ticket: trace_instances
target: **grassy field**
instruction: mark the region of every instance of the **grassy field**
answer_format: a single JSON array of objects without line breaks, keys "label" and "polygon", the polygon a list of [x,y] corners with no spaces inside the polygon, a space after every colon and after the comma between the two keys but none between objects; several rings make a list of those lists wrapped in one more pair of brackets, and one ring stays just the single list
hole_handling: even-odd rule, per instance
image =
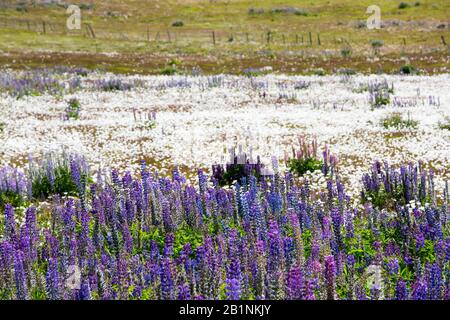
[{"label": "grassy field", "polygon": [[[366,9],[374,1],[294,1],[243,1],[203,1],[192,0],[176,1],[124,1],[113,0],[78,2],[82,10],[82,30],[68,31],[65,25],[68,15],[63,5],[26,4],[15,1],[3,1],[0,7],[0,62],[5,66],[16,68],[54,64],[64,61],[71,64],[105,69],[117,72],[159,73],[175,56],[180,62],[178,69],[185,72],[196,65],[208,73],[230,72],[239,74],[244,68],[271,65],[275,71],[287,73],[314,73],[315,69],[322,68],[329,74],[343,68],[350,68],[360,72],[397,72],[401,65],[409,63],[428,73],[446,72],[450,57],[447,42],[450,42],[450,3],[445,0],[408,2],[406,8],[400,9],[400,1],[376,1],[381,10],[382,28],[378,30],[368,30],[364,24],[368,16]],[[379,53],[375,55],[371,41],[380,39],[383,44]],[[172,26],[177,21],[182,22],[182,26]],[[48,52],[59,53],[49,57]]]}]

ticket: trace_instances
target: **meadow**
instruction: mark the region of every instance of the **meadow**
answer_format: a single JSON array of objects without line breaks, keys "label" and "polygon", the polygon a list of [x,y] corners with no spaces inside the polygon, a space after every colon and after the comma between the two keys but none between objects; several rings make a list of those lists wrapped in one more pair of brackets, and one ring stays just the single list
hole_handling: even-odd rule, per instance
[{"label": "meadow", "polygon": [[[320,68],[331,74],[342,68],[349,68],[361,73],[397,73],[401,66],[409,63],[429,73],[448,72],[449,50],[449,2],[444,0],[433,0],[409,2],[383,0],[376,3],[381,8],[381,29],[368,30],[365,23],[369,15],[365,12],[372,2],[343,0],[331,1],[259,1],[255,3],[247,0],[225,1],[122,1],[88,1],[80,3],[82,22],[80,30],[68,30],[66,26],[66,4],[54,1],[49,4],[5,1],[0,8],[0,50],[9,53],[0,57],[2,64],[12,68],[23,69],[27,66],[52,66],[66,64],[123,73],[159,74],[173,58],[178,58],[182,63],[181,71],[190,72],[194,66],[209,74],[231,73],[240,74],[247,68],[255,68],[270,64],[276,72],[296,74],[309,74]],[[373,42],[382,44],[382,48],[373,48]]]},{"label": "meadow", "polygon": [[449,191],[450,165],[449,115],[448,75],[424,76],[399,75],[395,76],[274,76],[123,76],[63,67],[22,72],[7,70],[0,79],[2,91],[1,105],[0,205],[4,214],[0,221],[0,295],[2,299],[395,299],[449,299]]},{"label": "meadow", "polygon": [[67,1],[16,1],[8,0],[0,2],[0,300],[450,300],[450,91],[449,2],[445,0],[407,1],[376,1],[381,10],[381,29],[367,29],[367,10],[373,1],[279,1],[217,0],[87,1],[77,2],[82,14],[80,30],[67,29]]}]

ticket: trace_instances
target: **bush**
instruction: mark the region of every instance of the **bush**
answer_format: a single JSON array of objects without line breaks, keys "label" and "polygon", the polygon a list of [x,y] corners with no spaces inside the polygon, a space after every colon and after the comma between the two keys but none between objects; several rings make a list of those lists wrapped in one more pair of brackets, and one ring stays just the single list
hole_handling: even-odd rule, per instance
[{"label": "bush", "polygon": [[341,51],[341,56],[345,58],[350,57],[352,53],[352,50],[349,48],[342,48]]},{"label": "bush", "polygon": [[439,125],[439,129],[443,130],[447,130],[450,131],[450,118],[446,118],[445,121],[446,122],[439,122],[438,127]]},{"label": "bush", "polygon": [[2,133],[6,127],[6,123],[2,122],[0,122],[0,133]]},{"label": "bush", "polygon": [[405,2],[401,2],[398,7],[399,9],[403,9],[410,8],[411,6],[410,4]]},{"label": "bush", "polygon": [[417,71],[413,66],[408,64],[409,65],[405,65],[400,68],[400,73],[403,74],[416,74],[417,72]]},{"label": "bush", "polygon": [[236,182],[241,183],[243,178],[247,179],[247,182],[250,176],[254,176],[258,179],[260,178],[260,174],[254,169],[249,170],[247,169],[245,164],[234,164],[229,166],[228,166],[226,171],[225,171],[221,177],[218,182],[220,187],[221,186],[230,186],[232,185]]},{"label": "bush", "polygon": [[167,66],[163,68],[158,72],[162,75],[175,75],[177,72],[177,68],[174,66]]},{"label": "bush", "polygon": [[184,22],[179,20],[178,21],[174,21],[172,24],[173,27],[180,27],[184,26]]},{"label": "bush", "polygon": [[248,13],[249,15],[264,14],[265,12],[266,11],[262,8],[253,8],[253,7],[248,9]]},{"label": "bush", "polygon": [[23,172],[17,169],[10,166],[7,166],[0,168],[0,210],[3,210],[6,204],[10,204],[14,207],[20,206],[23,202],[26,197],[27,193],[27,185],[26,178]]},{"label": "bush", "polygon": [[417,129],[418,125],[418,121],[412,120],[409,113],[408,112],[408,117],[405,121],[400,113],[394,113],[386,117],[381,120],[381,125],[386,129],[391,129],[393,128],[398,130],[403,129]]},{"label": "bush", "polygon": [[307,172],[313,172],[317,170],[321,170],[323,166],[323,162],[322,161],[312,157],[307,157],[309,158],[305,158],[299,159],[295,158],[289,159],[287,165],[289,169],[290,172],[294,173],[299,176],[303,175]]},{"label": "bush", "polygon": [[68,156],[64,155],[56,160],[49,156],[37,165],[32,163],[30,173],[32,196],[37,199],[45,199],[52,195],[57,194],[61,196],[83,196],[87,182],[91,182],[92,180],[90,176],[84,159],[74,155]]},{"label": "bush", "polygon": [[94,82],[94,87],[102,91],[127,91],[132,89],[134,85],[135,84],[124,82],[120,79],[101,79]]},{"label": "bush", "polygon": [[78,99],[77,98],[73,98],[68,101],[68,105],[65,111],[66,111],[65,118],[67,120],[72,119],[76,120],[79,119],[80,107],[80,103]]}]

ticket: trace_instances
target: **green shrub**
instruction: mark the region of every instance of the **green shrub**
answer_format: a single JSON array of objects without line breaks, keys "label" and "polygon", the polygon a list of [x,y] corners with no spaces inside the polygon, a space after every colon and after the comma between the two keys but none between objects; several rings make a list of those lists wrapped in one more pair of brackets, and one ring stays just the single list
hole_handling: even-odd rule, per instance
[{"label": "green shrub", "polygon": [[16,208],[17,207],[19,207],[23,205],[25,200],[24,196],[11,190],[6,190],[8,191],[0,192],[0,212],[4,213],[3,212],[6,204],[9,204]]},{"label": "green shrub", "polygon": [[450,131],[450,118],[446,117],[444,122],[439,122],[438,127],[442,130],[446,130]]},{"label": "green shrub", "polygon": [[184,26],[184,22],[180,20],[176,21],[175,20],[172,24],[173,27],[180,27]]},{"label": "green shrub", "polygon": [[417,71],[413,66],[408,64],[409,65],[403,65],[400,69],[400,73],[403,74],[416,74],[417,72]]},{"label": "green shrub", "polygon": [[0,132],[1,134],[4,130],[6,126],[6,123],[2,122],[0,122]]},{"label": "green shrub", "polygon": [[399,9],[403,9],[410,8],[411,6],[410,4],[405,2],[401,2],[398,7]]},{"label": "green shrub", "polygon": [[236,182],[241,182],[242,178],[247,178],[251,175],[255,176],[258,180],[261,176],[254,170],[249,174],[246,172],[244,164],[235,164],[229,167],[228,167],[218,182],[220,186],[230,186],[234,184]]},{"label": "green shrub", "polygon": [[68,105],[66,109],[66,119],[73,119],[78,120],[79,118],[80,108],[81,108],[79,100],[75,98],[73,98],[68,101]]},{"label": "green shrub", "polygon": [[349,48],[342,48],[341,51],[341,56],[345,58],[350,57],[352,53],[352,50]]},{"label": "green shrub", "polygon": [[176,67],[174,66],[167,66],[163,68],[162,68],[159,73],[162,75],[174,75],[178,72]]},{"label": "green shrub", "polygon": [[78,194],[76,185],[72,178],[69,166],[65,165],[60,165],[54,168],[54,179],[53,184],[46,175],[41,175],[34,178],[32,184],[32,194],[33,198],[39,199],[43,199],[47,198],[51,195],[59,194],[60,195],[76,196]]},{"label": "green shrub", "polygon": [[317,170],[321,170],[323,166],[323,162],[322,161],[312,157],[307,158],[298,159],[296,158],[289,159],[287,164],[289,171],[299,176],[305,175],[304,174],[309,171],[312,172]]},{"label": "green shrub", "polygon": [[418,125],[418,121],[412,120],[409,113],[408,112],[408,117],[407,119],[403,119],[402,115],[399,113],[394,113],[386,117],[381,120],[381,125],[386,129],[391,129],[393,128],[398,130],[401,129],[417,129]]},{"label": "green shrub", "polygon": [[314,69],[309,72],[312,75],[323,76],[327,75],[326,74],[325,70],[321,68],[316,68],[318,69]]}]

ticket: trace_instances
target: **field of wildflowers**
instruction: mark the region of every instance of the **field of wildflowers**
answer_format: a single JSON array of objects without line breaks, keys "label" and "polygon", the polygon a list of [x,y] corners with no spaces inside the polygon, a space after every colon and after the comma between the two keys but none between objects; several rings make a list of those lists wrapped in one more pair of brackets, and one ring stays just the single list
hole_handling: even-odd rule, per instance
[{"label": "field of wildflowers", "polygon": [[450,210],[449,204],[450,152],[449,131],[442,124],[449,112],[448,76],[365,76],[295,77],[269,75],[258,77],[210,76],[115,76],[69,68],[22,73],[6,72],[0,78],[0,140],[0,299],[121,299],[198,300],[202,299],[405,300],[450,300]]}]

